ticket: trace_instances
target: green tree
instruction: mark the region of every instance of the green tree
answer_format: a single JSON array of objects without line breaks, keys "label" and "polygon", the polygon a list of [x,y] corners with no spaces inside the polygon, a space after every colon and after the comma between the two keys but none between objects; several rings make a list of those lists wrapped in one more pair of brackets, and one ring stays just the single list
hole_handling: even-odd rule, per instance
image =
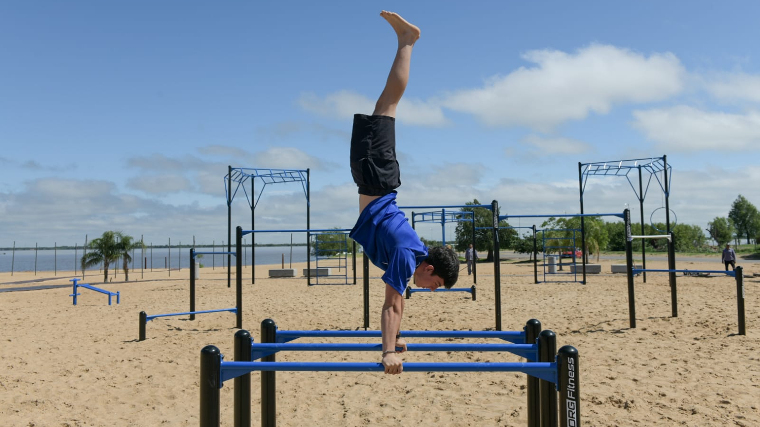
[{"label": "green tree", "polygon": [[[583,255],[587,260],[590,253],[596,254],[596,261],[599,262],[599,254],[602,248],[607,248],[609,241],[609,236],[603,220],[598,217],[585,217],[584,221],[585,229],[585,240],[586,246],[583,250]],[[552,217],[542,223],[542,228],[546,229],[577,230],[581,229],[581,217],[554,218]],[[572,241],[573,231],[557,231],[552,233],[552,237],[565,237],[564,244],[561,243],[557,246],[572,246]],[[575,238],[576,247],[581,243],[581,234],[579,231],[575,233]]]},{"label": "green tree", "polygon": [[[475,231],[475,237],[474,248],[479,252],[487,251],[486,261],[491,263],[494,259],[493,246],[493,215],[490,209],[478,207],[471,208],[462,208],[461,212],[474,212],[475,220],[475,227],[480,229]],[[466,250],[473,241],[473,236],[472,223],[469,221],[458,223],[455,230],[456,240],[455,249],[460,252]],[[500,221],[499,226],[499,245],[500,249],[506,249],[512,246],[512,242],[517,236],[517,232],[509,227],[508,221]],[[476,198],[471,202],[467,202],[466,205],[482,205]],[[462,215],[462,219],[470,219],[471,215]]]},{"label": "green tree", "polygon": [[335,228],[335,232],[331,231],[320,233],[314,233],[314,239],[315,241],[311,248],[312,255],[317,256],[336,256],[343,252],[350,253],[353,251],[353,239],[348,238],[347,233],[336,227]]},{"label": "green tree", "polygon": [[677,224],[671,228],[675,239],[675,249],[678,251],[698,251],[703,249],[706,243],[706,238],[701,228],[697,225]]},{"label": "green tree", "polygon": [[125,235],[119,232],[116,233],[119,241],[118,244],[121,257],[123,261],[123,271],[125,275],[125,280],[129,281],[128,275],[129,271],[129,264],[132,260],[130,252],[134,249],[142,249],[144,244],[140,241],[135,241],[133,237],[128,235]]},{"label": "green tree", "polygon": [[724,217],[715,217],[712,222],[708,222],[708,226],[707,230],[712,239],[714,239],[719,247],[723,247],[727,243],[731,242],[736,231],[731,220]]},{"label": "green tree", "polygon": [[750,244],[750,239],[758,234],[760,227],[760,214],[755,206],[740,194],[733,203],[728,216],[735,226],[738,236],[745,236],[747,240],[747,244]]},{"label": "green tree", "polygon": [[93,239],[87,246],[91,251],[81,258],[81,266],[83,271],[87,268],[103,263],[104,279],[104,283],[107,283],[109,267],[112,263],[115,263],[122,254],[120,242],[116,240],[120,233],[111,231],[105,231],[101,237]]},{"label": "green tree", "polygon": [[[530,254],[529,259],[533,260],[534,240],[533,236],[531,231],[531,233],[523,235],[514,239],[513,242],[512,248],[515,252],[520,253],[526,253]],[[543,251],[543,240],[536,240],[536,249],[539,253]]]}]

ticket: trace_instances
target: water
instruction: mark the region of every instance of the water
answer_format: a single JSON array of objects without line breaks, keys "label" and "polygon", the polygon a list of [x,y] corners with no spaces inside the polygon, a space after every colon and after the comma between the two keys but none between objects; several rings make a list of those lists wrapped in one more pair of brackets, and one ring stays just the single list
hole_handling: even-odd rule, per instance
[{"label": "water", "polygon": [[[57,271],[81,271],[81,258],[84,254],[82,249],[74,250],[36,250],[36,267],[35,263],[35,250],[21,250],[17,249],[14,256],[12,250],[0,251],[0,272],[11,272],[12,266],[14,272],[29,271],[48,272]],[[153,248],[147,247],[143,253],[139,250],[134,250],[133,261],[130,265],[130,270],[139,270],[141,266],[140,259],[146,259],[146,269],[165,269],[169,264],[171,258],[171,269],[189,268],[189,248],[171,248]],[[291,246],[266,246],[255,248],[256,260],[256,265],[281,265],[283,253],[286,269],[291,261]],[[203,255],[203,257],[195,259],[206,267],[226,267],[227,255]],[[307,262],[307,246],[292,246],[292,263]],[[227,250],[226,246],[213,247],[196,247],[197,252],[222,252]],[[251,247],[245,247],[244,252],[244,265],[251,265]],[[117,261],[116,265],[110,266],[121,269],[123,261]],[[100,266],[88,268],[96,271]],[[233,266],[235,261],[232,256]]]}]

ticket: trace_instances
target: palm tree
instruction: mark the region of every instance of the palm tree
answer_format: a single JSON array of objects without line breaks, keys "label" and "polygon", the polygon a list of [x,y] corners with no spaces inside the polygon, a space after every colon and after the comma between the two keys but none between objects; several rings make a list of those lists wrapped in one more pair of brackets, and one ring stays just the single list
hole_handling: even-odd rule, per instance
[{"label": "palm tree", "polygon": [[123,260],[123,269],[125,276],[125,280],[128,281],[129,264],[132,260],[130,253],[133,249],[142,248],[143,246],[142,242],[134,240],[132,236],[125,235],[121,233],[117,233],[120,238],[119,247],[120,255]]},{"label": "palm tree", "polygon": [[88,244],[88,248],[92,250],[82,257],[81,264],[83,271],[88,268],[102,263],[104,272],[104,283],[106,283],[108,278],[108,272],[110,264],[116,262],[121,254],[120,245],[116,238],[122,234],[118,232],[106,231],[101,237],[94,239]]}]

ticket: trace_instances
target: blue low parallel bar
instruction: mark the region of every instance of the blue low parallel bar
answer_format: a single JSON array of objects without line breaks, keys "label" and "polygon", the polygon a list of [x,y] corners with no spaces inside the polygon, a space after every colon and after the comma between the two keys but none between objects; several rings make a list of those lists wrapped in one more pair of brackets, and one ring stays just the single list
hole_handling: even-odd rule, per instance
[{"label": "blue low parallel bar", "polygon": [[632,269],[632,274],[638,274],[644,272],[664,272],[671,273],[669,272],[680,273],[687,273],[692,274],[697,273],[724,274],[733,277],[737,276],[736,275],[735,271],[709,270],[696,270],[674,269]]},{"label": "blue low parallel bar", "polygon": [[[460,352],[464,351],[477,352],[508,352],[524,358],[530,361],[537,361],[538,346],[534,344],[474,344],[428,343],[426,344],[407,344],[407,351],[412,352]],[[252,360],[257,360],[261,358],[280,351],[382,351],[382,344],[342,343],[255,343],[251,344]]]},{"label": "blue low parallel bar", "polygon": [[[418,338],[422,337],[431,338],[484,338],[501,339],[510,342],[522,344],[525,343],[525,331],[410,331],[400,331],[402,337]],[[276,343],[283,343],[291,341],[298,338],[314,338],[318,337],[341,338],[351,338],[382,337],[382,332],[377,330],[361,331],[325,331],[303,330],[276,330]]]},{"label": "blue low parallel bar", "polygon": [[200,314],[206,313],[225,312],[225,311],[233,313],[237,313],[237,308],[228,308],[226,309],[218,309],[201,311],[197,311],[176,313],[160,314],[156,315],[146,316],[146,321],[152,320],[156,318],[162,317],[179,316],[183,315]]},{"label": "blue low parallel bar", "polygon": [[101,293],[108,295],[108,306],[112,305],[112,296],[116,296],[117,304],[120,304],[120,292],[112,292],[99,288],[93,286],[88,284],[78,284],[79,278],[70,279],[73,283],[73,293],[68,296],[73,296],[73,305],[77,305],[77,296],[81,294],[78,293],[78,288],[82,287]]},{"label": "blue low parallel bar", "polygon": [[[328,362],[227,362],[221,361],[221,378],[222,382],[256,371],[270,372],[277,371],[310,371],[353,372],[384,372],[384,367],[382,363]],[[532,362],[528,363],[516,362],[488,363],[483,361],[482,363],[404,363],[403,372],[521,372],[557,384],[557,362]]]},{"label": "blue low parallel bar", "polygon": [[452,288],[448,289],[444,288],[439,288],[434,291],[424,288],[413,288],[409,285],[406,289],[405,294],[406,299],[410,299],[410,298],[413,293],[424,292],[436,292],[434,293],[443,292],[467,292],[471,294],[471,298],[474,302],[476,299],[476,289],[475,284],[469,288]]}]

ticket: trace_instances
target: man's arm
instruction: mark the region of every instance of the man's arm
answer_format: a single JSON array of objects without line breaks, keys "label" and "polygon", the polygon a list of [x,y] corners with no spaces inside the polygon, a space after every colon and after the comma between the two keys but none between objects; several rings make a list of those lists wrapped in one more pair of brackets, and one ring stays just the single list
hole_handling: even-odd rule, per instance
[{"label": "man's arm", "polygon": [[404,298],[392,287],[386,284],[385,289],[385,301],[382,310],[381,320],[382,346],[383,353],[382,362],[385,367],[385,373],[390,374],[399,374],[403,371],[402,360],[395,352],[396,340],[396,334],[400,331],[400,327],[404,306]]}]

